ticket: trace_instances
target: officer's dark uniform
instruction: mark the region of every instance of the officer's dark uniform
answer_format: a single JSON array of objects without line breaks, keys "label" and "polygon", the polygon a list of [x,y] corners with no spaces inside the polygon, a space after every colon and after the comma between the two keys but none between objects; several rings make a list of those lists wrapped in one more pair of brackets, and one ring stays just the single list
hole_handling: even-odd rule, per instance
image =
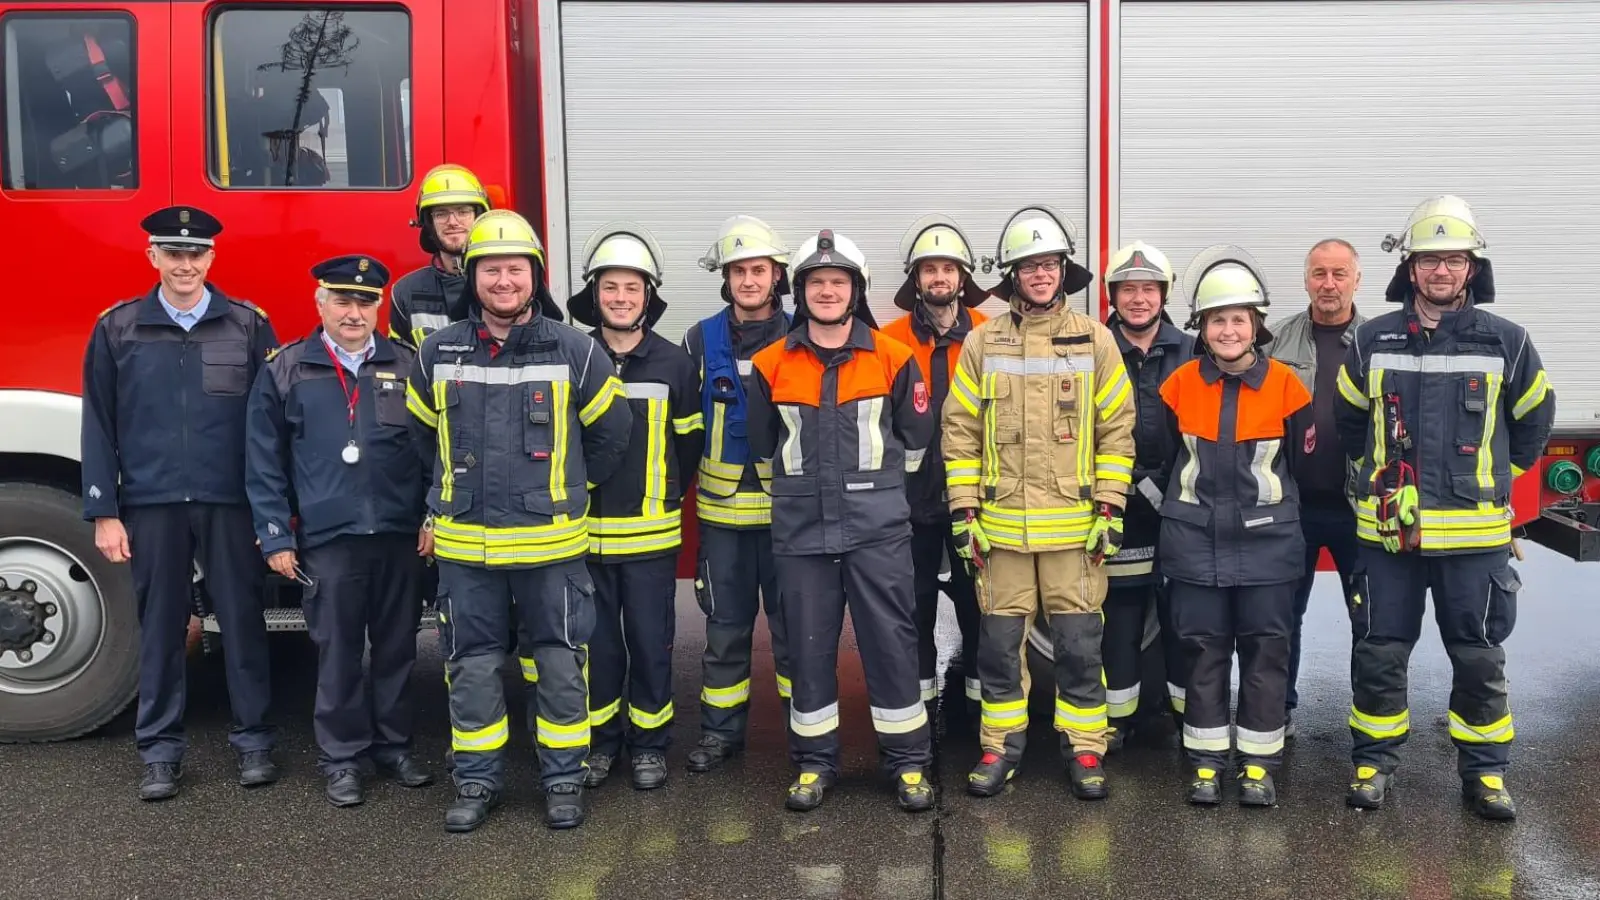
[{"label": "officer's dark uniform", "polygon": [[[140,681],[135,730],[139,753],[146,764],[179,764],[184,754],[185,651],[195,561],[199,559],[206,593],[221,625],[228,690],[235,722],[229,741],[241,756],[242,780],[254,784],[277,779],[266,753],[276,740],[267,720],[270,693],[268,647],[261,599],[265,569],[254,543],[245,488],[245,422],[249,385],[277,340],[264,312],[250,303],[231,299],[209,283],[206,310],[191,330],[185,331],[163,307],[160,288],[106,310],[94,327],[86,355],[83,386],[82,483],[85,519],[121,518],[127,530],[141,625]],[[223,227],[215,218],[193,207],[168,207],[149,216],[141,224],[158,248],[193,252],[206,250]]]},{"label": "officer's dark uniform", "polygon": [[425,340],[409,382],[408,404],[437,458],[427,500],[440,570],[439,607],[448,622],[446,653],[457,786],[491,806],[499,800],[509,726],[499,669],[506,657],[514,597],[523,648],[537,668],[535,726],[544,786],[581,785],[590,738],[587,680],[588,644],[594,625],[593,584],[587,570],[589,486],[609,480],[626,454],[632,418],[608,356],[591,337],[550,318],[546,294],[534,319],[512,327],[504,342],[496,341],[483,324],[476,302],[467,321],[448,326]]},{"label": "officer's dark uniform", "polygon": [[467,302],[464,298],[465,278],[461,271],[451,272],[445,270],[436,256],[428,265],[413,270],[396,281],[391,290],[392,303],[389,314],[389,337],[415,350],[428,335],[446,326],[467,319]]},{"label": "officer's dark uniform", "polygon": [[1194,355],[1194,338],[1171,323],[1164,313],[1149,351],[1142,350],[1127,339],[1114,312],[1106,324],[1116,340],[1135,392],[1135,459],[1132,484],[1123,518],[1124,542],[1120,550],[1103,562],[1108,580],[1102,653],[1107,689],[1108,715],[1117,731],[1112,743],[1121,743],[1138,711],[1141,692],[1142,650],[1148,612],[1153,604],[1159,607],[1166,663],[1167,689],[1174,712],[1181,716],[1185,699],[1182,656],[1171,627],[1169,605],[1155,558],[1161,523],[1159,510],[1167,477],[1162,469],[1168,458],[1176,454],[1177,437],[1159,391],[1167,378]]},{"label": "officer's dark uniform", "polygon": [[[1411,652],[1420,636],[1427,592],[1431,592],[1442,639],[1455,673],[1449,705],[1449,731],[1458,751],[1458,771],[1482,814],[1508,818],[1512,808],[1500,782],[1508,766],[1514,729],[1508,701],[1503,642],[1513,630],[1520,581],[1509,561],[1512,481],[1539,461],[1555,419],[1555,397],[1537,351],[1524,328],[1480,308],[1495,299],[1489,261],[1478,258],[1466,305],[1458,311],[1446,311],[1432,331],[1421,326],[1404,261],[1388,289],[1388,298],[1403,306],[1360,325],[1339,373],[1338,427],[1344,450],[1360,467],[1355,484],[1358,556],[1351,601],[1353,630],[1351,732],[1357,777],[1349,799],[1354,805],[1378,805],[1410,730],[1407,671]],[[1389,553],[1380,541],[1375,480],[1403,461],[1413,469],[1418,499],[1419,545],[1409,552]],[[1396,418],[1407,433],[1407,443],[1395,442]],[[1357,785],[1377,783],[1362,797]],[[1489,804],[1486,793],[1504,797]]]},{"label": "officer's dark uniform", "polygon": [[[600,769],[623,750],[626,721],[626,746],[635,763],[635,786],[656,786],[656,781],[641,782],[638,762],[641,754],[665,754],[670,745],[673,715],[671,656],[675,633],[676,562],[682,539],[680,505],[703,448],[703,419],[699,406],[700,387],[696,366],[684,350],[649,329],[667,308],[650,286],[642,341],[628,353],[618,354],[605,343],[602,328],[590,334],[608,354],[633,412],[627,456],[614,475],[591,492],[588,567],[594,582],[597,622],[590,649],[591,785],[604,778]],[[601,321],[591,293],[585,289],[568,304],[573,318],[588,325]]]},{"label": "officer's dark uniform", "polygon": [[[412,752],[411,680],[421,602],[417,584],[422,566],[417,550],[427,476],[411,428],[405,389],[415,355],[406,348],[374,334],[355,373],[341,361],[332,339],[320,328],[275,352],[255,383],[250,402],[247,486],[263,557],[294,551],[309,583],[303,586],[303,602],[311,637],[318,649],[318,685],[314,717],[322,771],[335,783],[344,772],[354,775],[361,757],[369,755],[381,770],[394,774]],[[369,256],[346,256],[327,261],[311,270],[323,288],[357,297],[367,304],[380,303],[389,272]],[[360,802],[360,779],[343,789],[339,805]],[[363,655],[371,638],[371,679],[363,676]],[[412,771],[406,781],[422,781],[422,773]]]}]

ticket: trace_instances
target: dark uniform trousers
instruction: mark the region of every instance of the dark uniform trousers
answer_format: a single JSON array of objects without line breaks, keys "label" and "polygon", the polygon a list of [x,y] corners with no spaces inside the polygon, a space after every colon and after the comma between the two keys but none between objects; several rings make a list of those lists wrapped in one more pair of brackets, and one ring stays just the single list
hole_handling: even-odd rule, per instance
[{"label": "dark uniform trousers", "polygon": [[1102,609],[1104,624],[1101,655],[1106,683],[1107,712],[1111,725],[1125,732],[1138,712],[1141,693],[1143,643],[1149,611],[1155,603],[1158,587],[1154,584],[1120,585],[1122,579],[1108,578],[1108,589]]},{"label": "dark uniform trousers", "polygon": [[838,649],[847,603],[860,652],[873,724],[878,734],[883,767],[889,774],[931,765],[931,742],[927,713],[918,691],[915,606],[909,535],[839,555],[776,556],[779,578],[785,586],[784,616],[792,654],[794,693],[789,724],[791,761],[803,771],[838,773],[839,765]]},{"label": "dark uniform trousers", "polygon": [[[382,534],[339,537],[300,553],[302,569],[313,583],[302,590],[309,634],[318,651],[317,690],[314,711],[314,730],[320,751],[319,768],[326,774],[351,767],[364,754],[377,762],[390,763],[411,751],[413,720],[410,680],[414,665],[421,601],[417,586],[423,561],[416,555],[416,534]],[[363,659],[370,639],[370,678],[363,675]]]},{"label": "dark uniform trousers", "polygon": [[[1282,757],[1289,648],[1295,581],[1260,586],[1214,587],[1172,580],[1171,615],[1187,673],[1186,707],[1183,716],[1183,743],[1193,765],[1223,770],[1231,748],[1236,745],[1242,764],[1254,764],[1275,772]],[[1230,741],[1230,708],[1232,656],[1238,652],[1240,680],[1236,736]]]},{"label": "dark uniform trousers", "polygon": [[1482,774],[1505,774],[1514,733],[1505,677],[1505,653],[1502,644],[1514,628],[1520,580],[1504,548],[1487,552],[1438,556],[1387,553],[1381,546],[1363,542],[1360,546],[1351,603],[1354,646],[1352,657],[1353,708],[1350,722],[1354,744],[1352,757],[1356,766],[1370,766],[1391,774],[1399,764],[1398,749],[1408,738],[1410,722],[1407,694],[1409,657],[1420,636],[1427,592],[1432,591],[1436,618],[1454,676],[1449,705],[1449,730],[1458,750],[1458,769],[1464,778]]},{"label": "dark uniform trousers", "polygon": [[[965,697],[974,702],[981,701],[980,683],[977,676],[977,654],[981,615],[976,596],[974,581],[956,550],[950,524],[944,523],[913,523],[911,550],[913,564],[919,659],[919,680],[922,699],[929,702],[937,697],[937,651],[934,638],[941,590],[951,597],[962,638],[961,663]],[[949,581],[941,585],[939,575],[947,559],[949,563]]]},{"label": "dark uniform trousers", "polygon": [[141,626],[139,692],[135,728],[137,746],[143,763],[181,762],[186,746],[182,721],[184,715],[187,627],[192,608],[193,565],[197,558],[203,572],[205,589],[221,627],[225,673],[233,719],[229,740],[236,752],[268,750],[275,745],[275,734],[267,719],[270,700],[269,652],[261,596],[267,570],[256,547],[250,510],[244,504],[174,503],[127,507],[121,512],[131,551],[131,566]]},{"label": "dark uniform trousers", "polygon": [[1303,619],[1309,607],[1309,600],[1316,576],[1321,550],[1325,545],[1333,558],[1348,607],[1350,603],[1351,578],[1357,563],[1356,516],[1349,504],[1325,505],[1303,502],[1301,509],[1301,525],[1306,544],[1305,573],[1296,590],[1287,699],[1287,707],[1292,710],[1298,707],[1297,682],[1301,658]]},{"label": "dark uniform trousers", "polygon": [[740,747],[745,741],[751,692],[752,641],[757,614],[765,603],[779,695],[786,705],[791,697],[791,665],[778,571],[775,567],[770,529],[729,529],[701,523],[696,591],[699,606],[707,618],[701,699],[703,732]]},{"label": "dark uniform trousers", "polygon": [[538,710],[531,722],[538,746],[543,786],[581,783],[590,741],[587,674],[589,641],[595,626],[594,587],[582,558],[532,568],[488,569],[440,560],[440,608],[448,643],[443,647],[449,691],[455,780],[458,786],[473,782],[499,791],[504,785],[504,750],[510,731],[500,669],[508,656],[513,614],[517,617],[519,651],[536,665],[537,678],[525,687],[537,696],[529,708]]},{"label": "dark uniform trousers", "polygon": [[1154,589],[1166,680],[1166,688],[1169,700],[1169,710],[1175,722],[1181,727],[1187,700],[1187,665],[1172,614],[1172,590],[1174,582],[1164,578],[1162,584]]},{"label": "dark uniform trousers", "polygon": [[672,655],[675,633],[676,557],[671,555],[641,560],[600,561],[591,555],[587,564],[595,587],[596,623],[590,657],[590,722],[593,729],[591,751],[616,757],[625,743],[630,752],[653,751],[665,753],[670,743],[673,714]]}]

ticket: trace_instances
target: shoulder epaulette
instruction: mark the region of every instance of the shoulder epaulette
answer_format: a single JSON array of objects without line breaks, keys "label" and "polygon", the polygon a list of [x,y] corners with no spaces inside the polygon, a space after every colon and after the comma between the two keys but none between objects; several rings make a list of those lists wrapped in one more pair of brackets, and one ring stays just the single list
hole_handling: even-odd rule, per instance
[{"label": "shoulder epaulette", "polygon": [[108,307],[98,314],[97,320],[102,319],[114,311],[129,305],[143,299],[142,297],[137,297],[120,301]]}]

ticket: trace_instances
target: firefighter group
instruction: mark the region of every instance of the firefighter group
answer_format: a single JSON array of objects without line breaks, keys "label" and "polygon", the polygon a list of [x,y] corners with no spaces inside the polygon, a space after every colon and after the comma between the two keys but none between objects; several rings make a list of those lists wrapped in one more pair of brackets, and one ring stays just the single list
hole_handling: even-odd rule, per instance
[{"label": "firefighter group", "polygon": [[[722,307],[674,342],[654,330],[665,310],[662,254],[649,230],[627,222],[603,226],[582,248],[582,289],[562,308],[547,291],[545,248],[525,218],[493,205],[472,172],[446,164],[423,179],[415,219],[431,263],[396,280],[372,255],[337,256],[310,271],[320,326],[281,346],[264,312],[208,281],[222,223],[196,207],[167,207],[143,220],[158,286],[101,314],[85,356],[82,444],[84,513],[106,558],[130,564],[142,627],[136,731],[145,801],[174,797],[183,775],[186,631],[197,573],[220,624],[240,785],[276,782],[263,585],[267,568],[298,584],[318,660],[314,729],[329,802],[360,805],[368,772],[419,789],[435,779],[412,745],[412,675],[425,596],[435,602],[451,724],[449,832],[477,829],[502,799],[511,729],[502,671],[515,658],[552,829],[582,825],[591,791],[625,765],[635,790],[659,789],[669,778],[676,573],[684,495],[694,489],[699,552],[692,586],[707,625],[691,773],[713,773],[746,747],[755,623],[763,610],[783,709],[793,778],[784,804],[800,812],[822,805],[840,773],[838,647],[849,608],[884,771],[903,810],[932,809],[930,714],[941,694],[933,634],[940,594],[953,601],[963,641],[943,703],[972,710],[980,738],[967,792],[998,796],[1019,771],[1030,718],[1029,630],[1041,629],[1053,647],[1053,720],[1070,794],[1089,801],[1109,796],[1106,760],[1139,724],[1174,717],[1186,759],[1186,801],[1269,806],[1293,722],[1301,624],[1321,550],[1336,560],[1352,627],[1349,806],[1382,808],[1411,728],[1406,674],[1429,592],[1454,673],[1448,716],[1465,802],[1489,820],[1515,817],[1505,780],[1514,733],[1503,667],[1520,584],[1511,562],[1511,481],[1539,459],[1553,422],[1555,397],[1528,333],[1485,308],[1496,298],[1487,247],[1469,206],[1454,195],[1425,200],[1385,248],[1401,251],[1378,316],[1356,314],[1359,254],[1340,238],[1316,243],[1305,260],[1309,307],[1268,329],[1267,279],[1246,250],[1221,244],[1201,252],[1178,278],[1164,253],[1140,241],[1115,251],[1102,275],[1113,313],[1103,325],[1066,300],[1091,286],[1071,222],[1047,205],[1022,208],[1004,224],[993,257],[980,257],[957,223],[937,214],[914,222],[900,245],[899,318],[879,328],[867,303],[872,272],[856,242],[830,229],[805,237],[795,250],[757,217],[728,218],[699,264],[721,278]],[[1139,712],[1145,622],[1159,620],[1168,709]],[[997,263],[1002,280],[988,292],[973,277]],[[977,307],[993,295],[1009,309],[988,319]],[[386,290],[391,331],[376,333]]]}]

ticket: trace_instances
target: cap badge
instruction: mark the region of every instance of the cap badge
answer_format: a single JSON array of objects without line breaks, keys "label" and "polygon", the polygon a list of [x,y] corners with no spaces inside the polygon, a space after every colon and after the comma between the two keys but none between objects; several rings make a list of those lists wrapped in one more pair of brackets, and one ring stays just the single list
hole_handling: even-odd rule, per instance
[{"label": "cap badge", "polygon": [[365,272],[369,270],[370,266],[370,263],[366,258],[361,258],[358,264],[358,271]]},{"label": "cap badge", "polygon": [[190,221],[190,212],[186,209],[179,211],[179,215],[178,217],[181,224],[188,224]]}]

